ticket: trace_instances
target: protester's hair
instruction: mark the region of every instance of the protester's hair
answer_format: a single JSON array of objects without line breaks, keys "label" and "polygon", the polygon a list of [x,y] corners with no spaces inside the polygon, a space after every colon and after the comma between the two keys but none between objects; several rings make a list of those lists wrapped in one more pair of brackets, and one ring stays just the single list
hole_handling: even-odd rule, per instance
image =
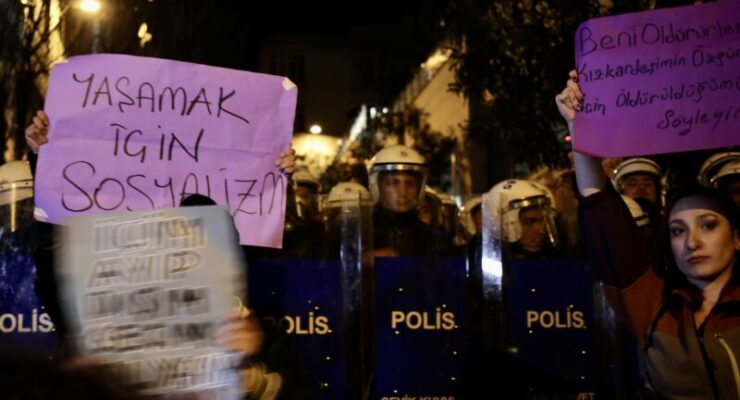
[{"label": "protester's hair", "polygon": [[[672,210],[679,201],[688,197],[696,196],[705,198],[713,203],[717,211],[729,221],[730,229],[733,233],[740,230],[740,209],[727,195],[716,189],[702,186],[695,184],[685,186],[674,189],[669,192],[667,197],[668,199],[660,234],[663,239],[662,252],[662,257],[665,268],[666,290],[679,286],[685,286],[687,282],[686,277],[679,269],[674,258],[671,245],[669,231],[669,222]],[[739,257],[736,250],[735,262],[737,263]]]},{"label": "protester's hair", "polygon": [[[213,199],[207,196],[199,194],[192,194],[187,196],[182,199],[179,205],[180,207],[201,206],[209,206],[218,205]],[[238,246],[239,233],[237,228],[233,219],[231,219],[234,232],[234,236],[236,239],[236,245]]]},{"label": "protester's hair", "polygon": [[701,186],[696,184],[675,189],[669,192],[667,197],[668,199],[665,217],[665,221],[668,222],[673,207],[681,200],[687,197],[696,196],[705,197],[714,203],[717,207],[718,212],[728,219],[732,230],[736,230],[740,229],[740,208],[725,194],[717,189]]},{"label": "protester's hair", "polygon": [[199,194],[192,194],[183,198],[180,203],[180,207],[193,206],[201,206],[218,205],[215,201],[209,197]]}]

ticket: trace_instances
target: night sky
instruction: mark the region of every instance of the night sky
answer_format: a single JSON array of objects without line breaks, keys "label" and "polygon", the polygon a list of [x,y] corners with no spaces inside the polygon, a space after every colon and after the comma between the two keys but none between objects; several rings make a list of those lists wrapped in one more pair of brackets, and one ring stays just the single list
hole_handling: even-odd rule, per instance
[{"label": "night sky", "polygon": [[[101,52],[120,53],[160,57],[234,68],[255,70],[260,45],[268,38],[289,36],[294,37],[319,38],[348,41],[350,45],[365,46],[387,54],[404,53],[419,63],[426,57],[433,47],[439,34],[439,22],[445,9],[446,0],[377,1],[368,3],[320,4],[316,2],[196,0],[109,0],[103,2],[105,11],[101,18]],[[73,9],[69,13],[66,33],[69,55],[88,53],[90,44],[90,18]],[[154,39],[141,50],[136,34],[142,22],[146,22]]]}]

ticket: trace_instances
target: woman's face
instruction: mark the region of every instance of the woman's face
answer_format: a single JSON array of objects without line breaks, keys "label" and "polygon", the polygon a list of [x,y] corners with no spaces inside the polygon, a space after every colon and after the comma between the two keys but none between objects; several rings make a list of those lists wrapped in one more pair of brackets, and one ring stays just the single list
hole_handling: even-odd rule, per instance
[{"label": "woman's face", "polygon": [[740,250],[740,232],[732,230],[728,219],[718,211],[718,208],[712,200],[701,196],[688,196],[678,201],[671,211],[669,221],[669,232],[673,256],[681,272],[694,284],[711,281],[724,273],[730,273],[734,261],[735,251]]}]

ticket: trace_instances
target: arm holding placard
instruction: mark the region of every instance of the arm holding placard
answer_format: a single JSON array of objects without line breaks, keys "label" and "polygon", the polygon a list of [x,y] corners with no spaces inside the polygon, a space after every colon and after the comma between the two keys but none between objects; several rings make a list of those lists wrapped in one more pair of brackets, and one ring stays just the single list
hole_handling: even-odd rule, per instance
[{"label": "arm holding placard", "polygon": [[[581,195],[585,197],[598,192],[605,186],[607,179],[601,166],[601,160],[595,157],[582,153],[574,152],[574,165],[576,172],[576,178]],[[569,79],[564,90],[556,96],[556,103],[561,114],[566,121],[572,140],[575,141],[574,126],[575,113],[581,109],[583,102],[584,96],[578,84],[578,73],[573,69],[569,74]]]},{"label": "arm holding placard", "polygon": [[[43,110],[39,110],[34,117],[32,123],[26,128],[25,133],[26,141],[33,154],[37,154],[42,146],[48,142],[49,124],[49,119]],[[295,171],[295,149],[289,148],[281,152],[278,158],[273,165],[278,168],[285,174],[290,175]]]},{"label": "arm holding placard", "polygon": [[262,326],[254,313],[241,304],[237,311],[229,317],[219,337],[221,344],[225,347],[242,355],[244,360],[239,371],[244,391],[249,399],[275,398],[281,387],[283,381],[279,373],[268,371],[264,363],[255,361],[263,350],[265,340]]},{"label": "arm holding placard", "polygon": [[[606,283],[620,286],[632,281],[649,267],[650,261],[645,261],[641,256],[647,252],[645,244],[630,213],[604,172],[601,159],[587,154],[574,151],[573,158],[577,183],[581,197],[579,216],[583,236],[589,246],[589,253],[595,264],[601,271],[601,277]],[[585,96],[578,83],[578,74],[572,70],[564,90],[554,98],[559,110],[566,122],[574,144],[578,139],[574,126],[575,115],[582,107]]]},{"label": "arm holding placard", "polygon": [[[626,206],[619,195],[606,177],[599,158],[574,151],[574,164],[577,182],[582,198],[579,205],[579,220],[583,237],[598,278],[604,284],[604,288],[612,306],[620,317],[628,326],[640,343],[645,343],[645,332],[649,326],[660,302],[662,282],[651,270],[652,259],[643,234],[639,230]],[[565,118],[573,141],[577,140],[574,124],[575,115],[582,107],[584,95],[578,84],[578,77],[576,71],[571,71],[566,87],[555,99],[561,115]],[[639,303],[641,307],[634,307]]]},{"label": "arm holding placard", "polygon": [[33,118],[32,124],[28,126],[25,131],[25,135],[26,141],[33,153],[37,154],[40,148],[40,146],[48,142],[48,137],[49,119],[43,110],[39,110]]},{"label": "arm holding placard", "polygon": [[242,379],[243,387],[247,399],[259,399],[310,400],[318,397],[305,378],[301,362],[298,354],[293,347],[286,333],[279,327],[266,319],[261,319],[251,310],[240,304],[235,312],[231,315],[219,336],[219,340],[222,346],[243,355],[243,361],[239,371]]},{"label": "arm holding placard", "polygon": [[290,148],[283,151],[274,165],[278,168],[284,173],[288,175],[292,174],[295,170],[295,155],[296,153],[294,149]]}]

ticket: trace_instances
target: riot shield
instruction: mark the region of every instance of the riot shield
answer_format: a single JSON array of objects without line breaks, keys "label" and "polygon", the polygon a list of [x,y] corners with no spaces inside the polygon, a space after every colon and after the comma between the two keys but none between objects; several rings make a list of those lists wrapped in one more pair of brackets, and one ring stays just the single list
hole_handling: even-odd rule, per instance
[{"label": "riot shield", "polygon": [[[441,399],[461,398],[465,383],[465,362],[469,347],[466,295],[466,259],[451,252],[452,238],[444,221],[445,206],[438,196],[427,196],[428,219],[423,214],[419,220],[408,219],[409,214],[393,214],[376,207],[373,220],[373,237],[382,243],[376,250],[372,275],[364,278],[371,278],[373,315],[373,381],[368,393],[368,399],[436,398]],[[410,242],[418,245],[406,246]]]},{"label": "riot shield", "polygon": [[20,161],[12,161],[0,167],[0,224],[0,294],[0,346],[6,349],[30,351],[53,351],[56,341],[53,324],[49,316],[42,307],[36,295],[34,288],[37,270],[34,255],[39,239],[38,228],[33,216],[34,209],[33,182],[28,164]]},{"label": "riot shield", "polygon": [[438,221],[442,231],[445,235],[444,239],[448,241],[453,240],[456,233],[458,209],[457,202],[448,195],[444,193],[440,193],[440,199],[441,201]]},{"label": "riot shield", "polygon": [[294,240],[301,243],[310,242],[314,244],[310,257],[280,257],[279,253],[268,258],[254,258],[249,265],[250,305],[265,321],[266,325],[273,325],[279,335],[285,338],[286,352],[296,354],[300,361],[301,376],[288,384],[293,392],[314,393],[321,399],[358,399],[362,397],[363,378],[369,358],[364,349],[361,325],[363,282],[362,275],[372,260],[363,259],[362,255],[370,247],[371,233],[369,197],[350,193],[337,198],[322,199],[320,231],[307,236],[305,232]]},{"label": "riot shield", "polygon": [[374,379],[370,399],[409,398],[461,398],[466,380],[464,368],[469,344],[465,289],[466,275],[464,258],[383,257],[375,260],[373,305],[374,309]]},{"label": "riot shield", "polygon": [[455,233],[454,244],[459,247],[467,246],[471,239],[477,235],[477,238],[480,239],[482,212],[481,204],[482,200],[481,195],[473,195],[465,196],[462,207],[459,210],[455,220]]},{"label": "riot shield", "polygon": [[449,252],[452,248],[454,244],[454,237],[456,233],[457,211],[457,205],[451,197],[444,193],[427,186],[426,185],[425,190],[424,198],[418,209],[419,219],[424,223],[430,226],[432,231],[433,248],[437,254]]},{"label": "riot shield", "polygon": [[479,257],[474,260],[475,264],[471,266],[472,275],[480,280],[480,288],[482,292],[482,310],[485,316],[482,325],[484,336],[491,340],[485,340],[484,350],[490,350],[487,346],[495,346],[493,348],[503,348],[506,342],[504,328],[500,325],[504,323],[503,316],[503,250],[501,234],[501,225],[494,223],[492,213],[492,196],[486,193],[482,197],[482,225],[480,233],[480,244]]},{"label": "riot shield", "polygon": [[482,337],[481,356],[471,368],[477,378],[491,377],[501,398],[570,398],[579,399],[624,398],[630,392],[626,383],[630,360],[624,356],[629,348],[620,334],[613,314],[606,304],[586,261],[568,259],[544,246],[540,252],[526,251],[526,245],[521,243],[528,234],[525,219],[529,214],[543,217],[538,233],[555,248],[557,232],[549,230],[555,226],[547,221],[549,211],[544,209],[535,214],[521,213],[534,207],[547,207],[547,203],[521,202],[490,192],[482,196],[482,230],[479,244],[470,263],[470,274],[473,279],[474,295],[481,307],[473,307],[471,320],[479,322],[478,331]]}]

